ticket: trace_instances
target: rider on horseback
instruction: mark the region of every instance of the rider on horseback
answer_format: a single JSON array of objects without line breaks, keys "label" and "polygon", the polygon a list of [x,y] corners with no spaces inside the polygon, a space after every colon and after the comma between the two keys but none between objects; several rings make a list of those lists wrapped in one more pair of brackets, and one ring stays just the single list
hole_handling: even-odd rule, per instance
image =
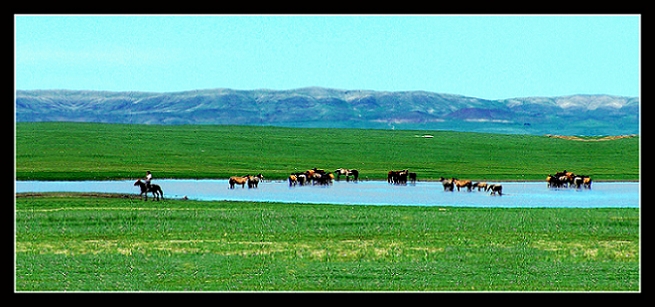
[{"label": "rider on horseback", "polygon": [[145,179],[146,188],[149,190],[150,190],[151,186],[152,175],[150,171],[148,169]]}]

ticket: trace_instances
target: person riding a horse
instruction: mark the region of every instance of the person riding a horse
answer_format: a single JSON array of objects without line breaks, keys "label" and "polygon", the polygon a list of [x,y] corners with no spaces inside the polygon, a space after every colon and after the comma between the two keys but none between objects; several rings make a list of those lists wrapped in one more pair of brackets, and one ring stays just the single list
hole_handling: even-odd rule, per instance
[{"label": "person riding a horse", "polygon": [[150,190],[151,186],[152,175],[150,171],[148,169],[145,179],[146,188],[149,190]]}]

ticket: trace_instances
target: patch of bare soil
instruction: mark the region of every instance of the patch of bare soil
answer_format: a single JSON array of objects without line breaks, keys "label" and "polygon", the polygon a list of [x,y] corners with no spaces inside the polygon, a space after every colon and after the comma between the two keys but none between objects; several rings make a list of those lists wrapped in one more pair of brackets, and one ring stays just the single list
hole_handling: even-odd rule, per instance
[{"label": "patch of bare soil", "polygon": [[620,139],[627,138],[633,138],[638,136],[636,134],[626,135],[610,136],[600,137],[584,138],[576,136],[569,136],[555,135],[547,134],[546,136],[550,138],[556,138],[568,140],[581,141],[593,141],[591,142],[600,141],[607,141]]},{"label": "patch of bare soil", "polygon": [[27,197],[82,197],[105,198],[123,198],[127,199],[134,198],[139,198],[139,195],[108,193],[88,193],[66,192],[44,192],[40,193],[34,192],[27,192],[23,193],[15,193],[16,198]]}]

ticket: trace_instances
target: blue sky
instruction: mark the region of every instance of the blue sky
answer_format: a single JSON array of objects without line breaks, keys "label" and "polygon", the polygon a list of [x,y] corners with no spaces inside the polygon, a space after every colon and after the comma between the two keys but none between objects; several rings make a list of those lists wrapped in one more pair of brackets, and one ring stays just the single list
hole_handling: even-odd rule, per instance
[{"label": "blue sky", "polygon": [[169,92],[217,88],[246,90],[263,88],[282,90],[313,86],[350,90],[406,91],[414,90],[463,95],[486,99],[583,94],[604,94],[626,96],[640,96],[640,47],[641,15],[15,15],[15,88],[19,90],[44,89]]}]

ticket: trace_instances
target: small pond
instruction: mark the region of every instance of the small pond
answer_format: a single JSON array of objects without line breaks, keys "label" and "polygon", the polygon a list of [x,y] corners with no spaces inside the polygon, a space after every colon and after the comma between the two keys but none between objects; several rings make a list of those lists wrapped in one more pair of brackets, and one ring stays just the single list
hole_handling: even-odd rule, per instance
[{"label": "small pond", "polygon": [[[391,185],[384,181],[360,181],[356,183],[336,180],[331,186],[302,186],[290,187],[286,181],[264,181],[255,189],[241,188],[229,189],[227,180],[193,180],[159,179],[152,182],[162,187],[165,198],[187,198],[197,200],[226,200],[297,203],[316,203],[378,205],[437,206],[485,207],[544,207],[615,208],[619,207],[640,208],[640,182],[594,182],[591,189],[578,189],[572,188],[552,189],[547,187],[545,182],[495,182],[503,185],[503,196],[495,196],[483,191],[466,192],[465,190],[450,192],[444,191],[441,182],[420,182],[403,186]],[[138,187],[133,186],[134,180],[125,181],[15,181],[15,192],[91,192],[133,194],[137,195],[140,191]]]}]

